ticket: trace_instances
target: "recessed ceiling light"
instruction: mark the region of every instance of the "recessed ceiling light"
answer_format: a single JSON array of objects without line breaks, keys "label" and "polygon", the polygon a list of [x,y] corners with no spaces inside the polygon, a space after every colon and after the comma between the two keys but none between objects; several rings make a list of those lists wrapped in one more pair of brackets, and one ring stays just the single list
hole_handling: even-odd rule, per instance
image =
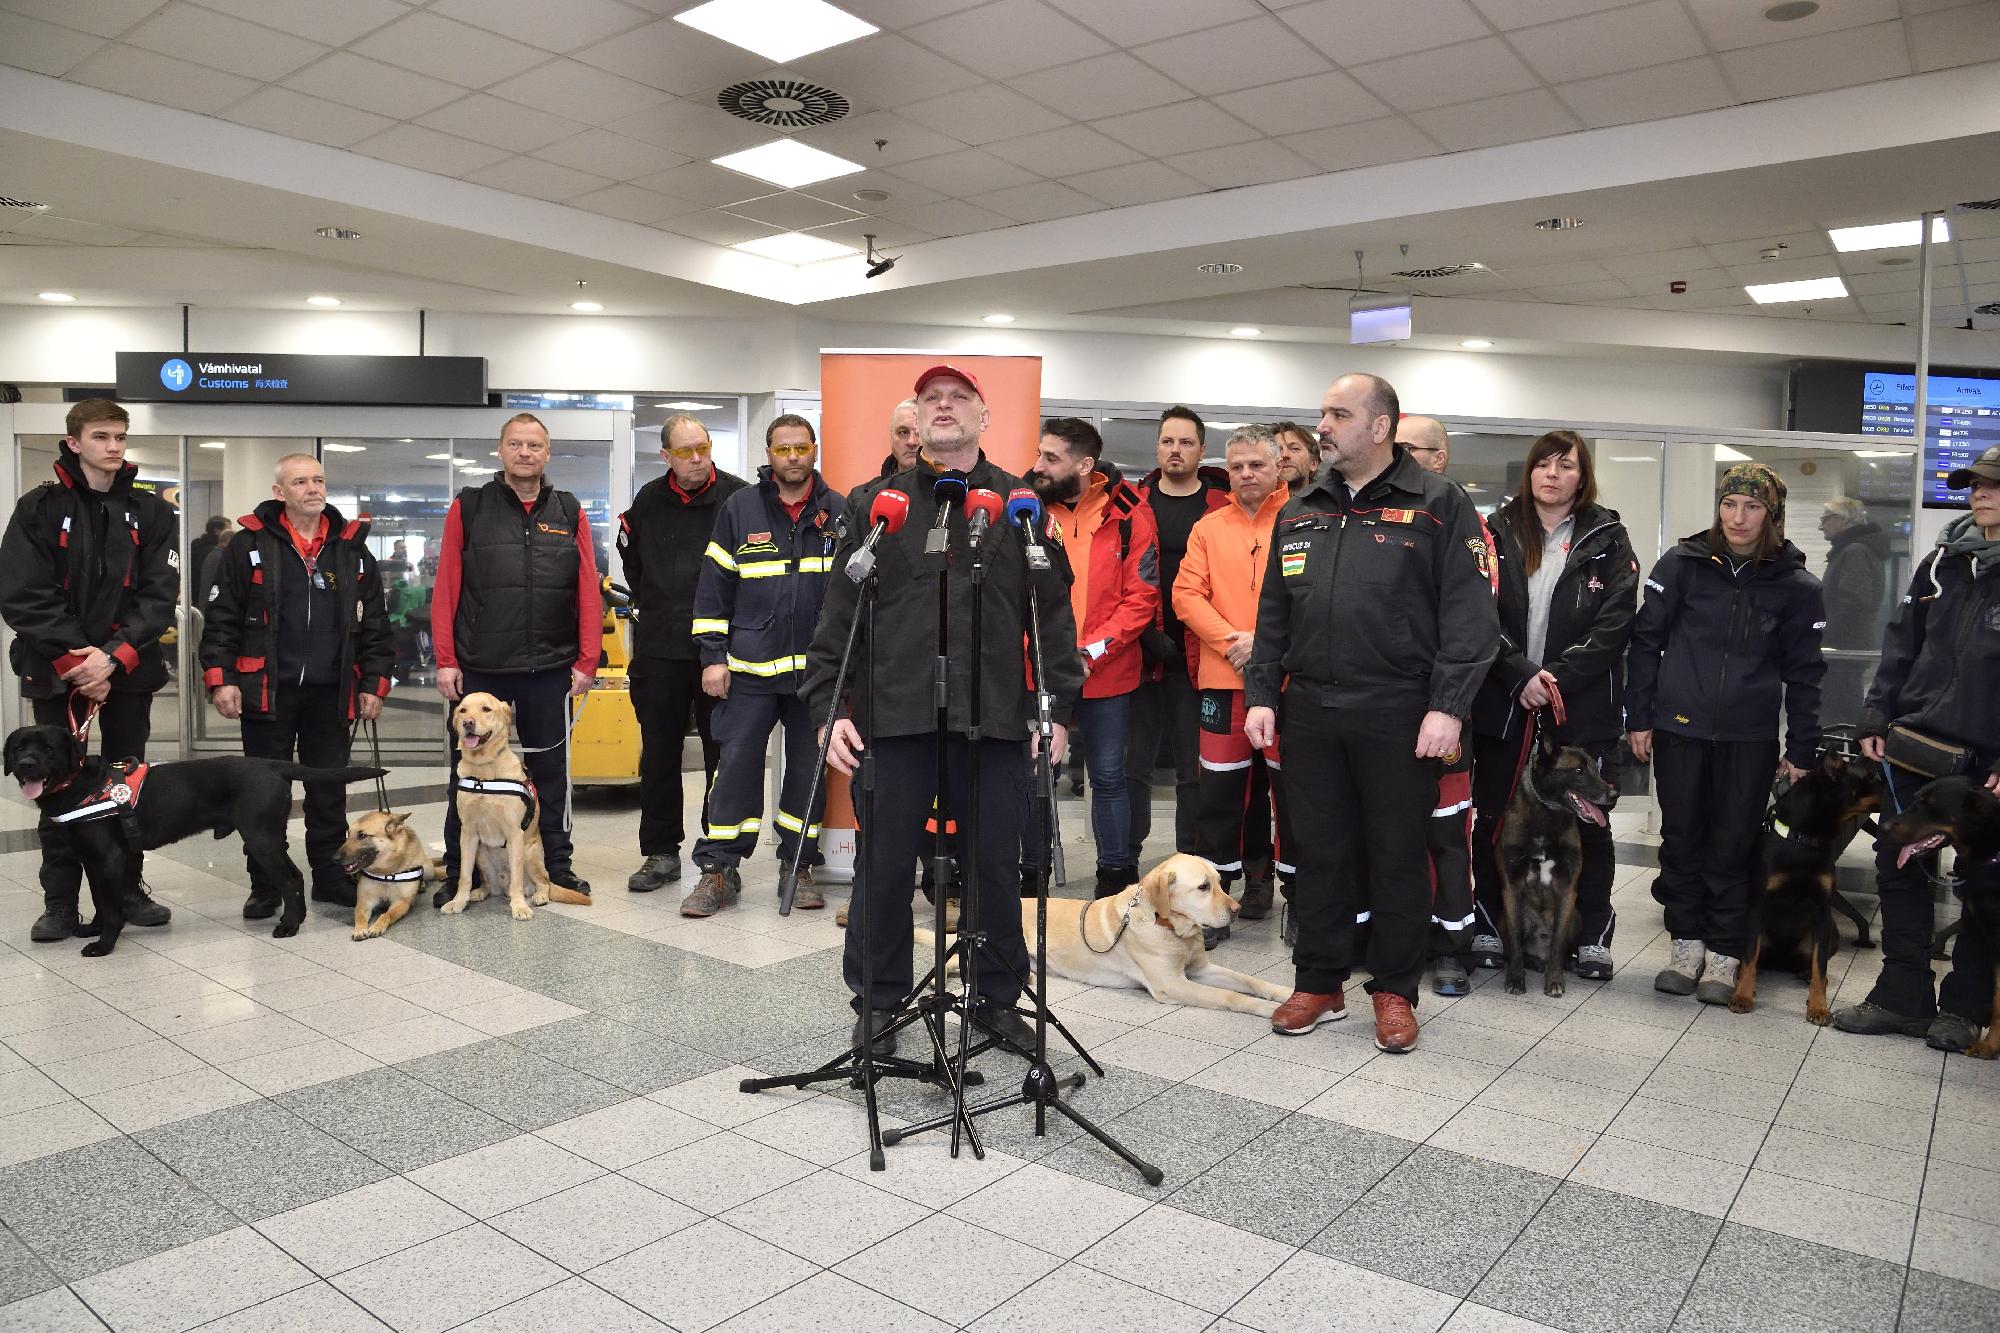
[{"label": "recessed ceiling light", "polygon": [[[1828,229],[1828,235],[1838,253],[1849,253],[1919,245],[1922,240],[1922,226],[1920,218],[1905,221],[1871,225]],[[1943,243],[1951,240],[1946,218],[1939,216],[1932,219],[1931,239],[1933,243]]]},{"label": "recessed ceiling light", "polygon": [[1809,17],[1818,12],[1821,6],[1816,0],[1783,0],[1783,2],[1771,5],[1763,11],[1763,17],[1769,21],[1781,23],[1797,21]]},{"label": "recessed ceiling light", "polygon": [[453,455],[449,453],[435,453],[424,456],[427,461],[452,461]]},{"label": "recessed ceiling light", "polygon": [[1015,322],[1015,316],[1011,314],[995,312],[982,316],[983,322],[996,325],[1005,325]]},{"label": "recessed ceiling light", "polygon": [[713,164],[786,188],[796,188],[864,170],[862,165],[789,139],[779,139],[759,146],[712,159]]},{"label": "recessed ceiling light", "polygon": [[1197,271],[1206,275],[1218,277],[1235,275],[1244,272],[1242,264],[1224,261],[1212,261],[1198,264]]},{"label": "recessed ceiling light", "polygon": [[314,295],[306,298],[306,304],[318,307],[336,307],[342,304],[340,299],[332,296],[324,295]]},{"label": "recessed ceiling light", "polygon": [[1537,221],[1533,224],[1536,229],[1547,231],[1557,231],[1573,229],[1583,225],[1583,220],[1573,217],[1553,217]]},{"label": "recessed ceiling light", "polygon": [[723,405],[691,401],[674,401],[662,404],[665,408],[686,411],[708,411],[721,410]]},{"label": "recessed ceiling light", "polygon": [[1238,326],[1230,330],[1230,336],[1241,338],[1252,338],[1261,336],[1261,329],[1253,326]]},{"label": "recessed ceiling light", "polygon": [[323,451],[344,453],[363,452],[367,451],[367,446],[358,444],[323,442],[321,447]]},{"label": "recessed ceiling light", "polygon": [[602,311],[604,307],[601,303],[590,301],[579,301],[571,303],[569,308],[577,312],[592,313]]},{"label": "recessed ceiling light", "polygon": [[323,238],[345,241],[360,240],[363,234],[358,231],[336,226],[323,226],[315,229],[315,234]]},{"label": "recessed ceiling light", "polygon": [[1630,464],[1659,464],[1659,459],[1649,456],[1611,456],[1609,461]]},{"label": "recessed ceiling light", "polygon": [[741,243],[732,248],[782,262],[797,265],[850,256],[858,252],[854,248],[821,237],[799,232],[786,232]]},{"label": "recessed ceiling light", "polygon": [[219,441],[212,441],[202,442],[199,447],[205,449],[214,449],[218,450],[227,448],[226,442],[217,440]]},{"label": "recessed ceiling light", "polygon": [[781,64],[877,32],[878,28],[821,0],[713,0],[674,16],[674,20]]},{"label": "recessed ceiling light", "polygon": [[37,294],[40,300],[53,303],[70,303],[76,300],[73,294],[55,291],[45,291]]},{"label": "recessed ceiling light", "polygon": [[854,192],[852,197],[859,202],[874,204],[887,202],[891,197],[890,192],[879,189],[865,189]]},{"label": "recessed ceiling light", "polygon": [[1465,349],[1472,350],[1484,350],[1493,347],[1492,341],[1484,338],[1469,338],[1461,341],[1460,346]]},{"label": "recessed ceiling light", "polygon": [[1784,303],[1810,300],[1845,298],[1849,293],[1840,277],[1828,277],[1777,283],[1745,285],[1744,290],[1756,304]]}]

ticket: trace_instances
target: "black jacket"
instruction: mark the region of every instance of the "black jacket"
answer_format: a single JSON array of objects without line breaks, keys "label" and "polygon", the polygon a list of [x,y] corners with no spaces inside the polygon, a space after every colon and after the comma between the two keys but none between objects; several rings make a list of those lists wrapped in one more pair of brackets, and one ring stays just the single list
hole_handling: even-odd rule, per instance
[{"label": "black jacket", "polygon": [[[857,608],[859,587],[843,573],[849,557],[865,540],[875,494],[893,488],[909,496],[908,516],[900,531],[877,543],[876,635],[881,644],[873,666],[873,717],[867,711],[871,649],[864,630],[841,711],[852,714],[865,738],[933,734],[937,727],[932,670],[938,651],[938,573],[924,569],[923,549],[939,505],[932,494],[937,473],[921,457],[913,469],[859,486],[849,495],[834,552],[825,600],[799,691],[818,722],[833,708],[836,673]],[[1023,741],[1033,714],[1024,637],[1028,627],[1028,568],[1019,530],[1001,522],[988,531],[984,546],[986,569],[982,607],[980,736],[987,739]],[[1067,721],[1084,684],[1069,597],[1070,573],[1066,556],[1044,526],[1051,571],[1035,576],[1047,681],[1056,721]],[[968,528],[960,506],[950,515],[951,552],[947,684],[950,728],[960,735],[969,724],[972,589]],[[991,489],[1003,497],[1025,484],[982,456],[967,474],[969,487]]]},{"label": "black jacket", "polygon": [[1843,530],[1832,537],[1823,582],[1827,627],[1823,636],[1824,647],[1868,651],[1879,645],[1881,611],[1887,591],[1887,570],[1890,552],[1887,534],[1874,523],[1863,523]]},{"label": "black jacket", "polygon": [[1861,736],[1883,735],[1892,722],[1970,747],[1983,762],[2000,772],[2000,567],[1977,575],[1970,556],[1951,557],[1935,547],[1916,567],[1910,586],[1883,636],[1882,654],[1857,730]]},{"label": "black jacket", "polygon": [[1254,648],[1245,678],[1246,705],[1277,707],[1282,689],[1335,707],[1435,710],[1465,719],[1500,644],[1489,553],[1477,509],[1456,482],[1420,468],[1399,445],[1384,471],[1351,496],[1339,473],[1329,468],[1288,502],[1278,519],[1259,604]]},{"label": "black jacket", "polygon": [[1818,746],[1820,685],[1825,669],[1820,642],[1824,621],[1821,582],[1805,570],[1803,554],[1787,540],[1770,560],[1737,568],[1725,552],[1716,554],[1706,532],[1687,538],[1661,558],[1649,575],[1631,637],[1627,666],[1627,727],[1636,731],[1659,729],[1702,740],[1757,741],[1776,737],[1781,700],[1787,718],[1784,756],[1802,768],[1811,762]]},{"label": "black jacket", "polygon": [[797,690],[830,575],[830,556],[845,502],[815,473],[796,522],[782,503],[766,466],[755,485],[740,489],[720,506],[695,595],[693,630],[703,666],[726,665],[736,678],[730,689],[791,694]]},{"label": "black jacket", "polygon": [[150,490],[133,486],[137,466],[127,462],[105,493],[90,492],[77,454],[64,442],[54,465],[56,478],[21,495],[0,544],[0,615],[14,632],[8,658],[27,698],[62,697],[69,690],[60,673],[71,665],[70,650],[81,647],[101,648],[118,663],[110,682],[112,690],[152,694],[167,682],[167,666],[158,641],[173,623],[180,581],[175,510]]},{"label": "black jacket", "polygon": [[[247,717],[271,713],[277,689],[325,677],[340,685],[343,717],[354,716],[356,689],[386,697],[395,656],[376,559],[366,547],[366,519],[346,521],[331,504],[324,511],[329,533],[314,564],[330,587],[312,598],[303,561],[281,523],[284,503],[273,498],[240,520],[239,529],[222,549],[219,574],[208,595],[200,652],[204,686],[237,685]],[[318,622],[308,629],[304,613],[309,604],[314,617],[331,610],[334,634],[323,634]]]},{"label": "black jacket", "polygon": [[1626,531],[1617,512],[1591,505],[1574,511],[1571,543],[1551,597],[1544,661],[1537,663],[1527,655],[1529,610],[1525,544],[1542,542],[1538,518],[1526,518],[1511,503],[1496,513],[1490,525],[1498,560],[1497,605],[1502,637],[1501,648],[1475,701],[1474,726],[1481,735],[1506,737],[1522,711],[1515,705],[1522,687],[1544,666],[1556,676],[1567,719],[1554,733],[1559,742],[1613,742],[1623,731],[1624,656],[1637,606],[1639,568]]},{"label": "black jacket", "polygon": [[486,484],[461,490],[455,502],[462,545],[459,551],[459,582],[451,632],[453,655],[459,665],[493,673],[522,674],[572,667],[579,657],[579,588],[584,572],[579,533],[583,513],[578,498],[543,481],[532,506],[525,506],[501,473]]},{"label": "black jacket", "polygon": [[692,632],[694,605],[704,558],[722,502],[747,485],[743,479],[714,468],[710,484],[691,496],[684,496],[674,484],[671,471],[642,487],[628,510],[620,516],[617,543],[626,583],[632,595],[634,641],[632,675],[656,674],[662,661],[698,661],[699,651]]}]

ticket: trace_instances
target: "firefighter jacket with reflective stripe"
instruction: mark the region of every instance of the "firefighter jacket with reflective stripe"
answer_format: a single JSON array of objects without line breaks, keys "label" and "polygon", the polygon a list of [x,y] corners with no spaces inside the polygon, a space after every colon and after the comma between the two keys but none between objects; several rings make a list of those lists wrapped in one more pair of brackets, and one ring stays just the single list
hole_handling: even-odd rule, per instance
[{"label": "firefighter jacket with reflective stripe", "polygon": [[692,627],[703,667],[724,664],[736,678],[730,688],[788,694],[797,691],[830,575],[831,555],[845,502],[815,472],[796,521],[782,503],[768,467],[760,469],[757,482],[730,495],[720,506],[705,552],[694,601]]}]

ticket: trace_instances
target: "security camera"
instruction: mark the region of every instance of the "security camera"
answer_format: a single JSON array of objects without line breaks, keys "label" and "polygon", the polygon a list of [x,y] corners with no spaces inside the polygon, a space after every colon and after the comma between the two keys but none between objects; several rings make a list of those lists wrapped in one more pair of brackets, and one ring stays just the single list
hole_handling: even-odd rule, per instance
[{"label": "security camera", "polygon": [[900,257],[890,257],[876,254],[875,234],[868,233],[863,235],[867,245],[866,261],[869,265],[865,275],[869,279],[879,277],[894,268]]}]

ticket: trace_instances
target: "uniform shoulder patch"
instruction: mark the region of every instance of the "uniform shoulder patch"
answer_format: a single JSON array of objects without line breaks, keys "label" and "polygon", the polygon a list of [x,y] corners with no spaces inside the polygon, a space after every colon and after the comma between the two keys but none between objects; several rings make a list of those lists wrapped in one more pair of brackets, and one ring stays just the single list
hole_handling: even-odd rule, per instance
[{"label": "uniform shoulder patch", "polygon": [[1491,579],[1493,575],[1493,566],[1491,553],[1484,539],[1479,537],[1468,537],[1464,542],[1472,555],[1479,575],[1483,578]]}]

